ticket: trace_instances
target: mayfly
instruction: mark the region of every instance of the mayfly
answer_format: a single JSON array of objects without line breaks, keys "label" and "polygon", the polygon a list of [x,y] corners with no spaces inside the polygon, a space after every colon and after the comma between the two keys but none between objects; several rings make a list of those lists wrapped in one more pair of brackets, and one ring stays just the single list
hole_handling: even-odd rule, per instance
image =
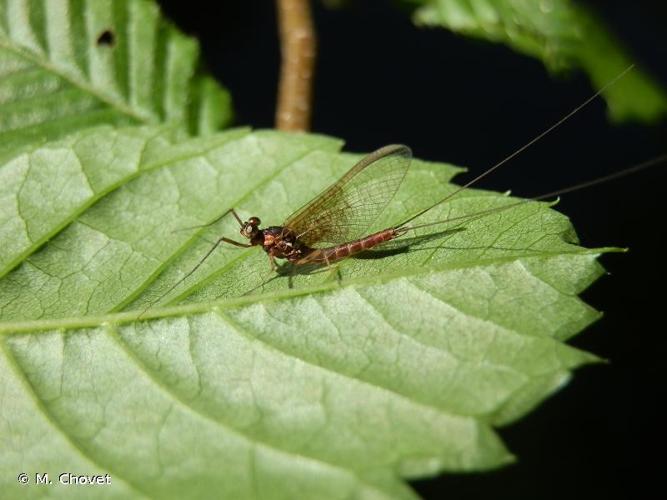
[{"label": "mayfly", "polygon": [[367,235],[368,230],[391,201],[406,175],[412,156],[410,148],[404,145],[390,145],[379,149],[363,158],[336,182],[291,215],[279,226],[260,227],[261,221],[256,215],[244,221],[232,207],[216,220],[231,214],[239,224],[241,234],[248,242],[240,242],[225,236],[220,237],[202,258],[198,264],[161,296],[160,300],[195,272],[220,244],[225,243],[244,248],[261,246],[268,255],[272,270],[277,270],[275,259],[284,259],[294,266],[315,265],[325,266],[374,248],[400,237],[409,231],[429,226],[480,217],[524,203],[553,197],[633,173],[663,161],[667,158],[663,156],[606,176],[533,198],[457,218],[413,225],[414,220],[447,201],[492,172],[541,139],[583,108],[630,70],[632,65],[560,120],[504,159],[430,206],[420,211],[399,223]]},{"label": "mayfly", "polygon": [[371,153],[356,164],[340,179],[289,217],[281,226],[271,226],[260,230],[260,218],[251,216],[247,221],[242,221],[234,209],[230,211],[240,225],[240,234],[248,239],[250,243],[242,243],[226,238],[218,240],[242,247],[260,246],[267,252],[272,268],[276,268],[275,259],[285,259],[293,265],[316,264],[327,265],[389,241],[403,234],[408,228],[403,224],[387,228],[369,235],[363,235],[392,199],[406,174],[411,160],[411,150],[405,145],[389,145]]}]

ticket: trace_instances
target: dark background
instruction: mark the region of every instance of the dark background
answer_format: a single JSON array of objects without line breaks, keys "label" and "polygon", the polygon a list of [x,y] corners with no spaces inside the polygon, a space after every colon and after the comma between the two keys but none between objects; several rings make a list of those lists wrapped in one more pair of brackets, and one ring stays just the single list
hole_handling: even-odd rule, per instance
[{"label": "dark background", "polygon": [[[580,369],[570,384],[523,420],[499,431],[509,447],[519,458],[518,464],[484,474],[448,475],[412,483],[423,498],[581,498],[638,497],[640,489],[656,486],[661,491],[659,464],[650,455],[662,452],[663,418],[657,407],[665,393],[663,361],[667,346],[662,318],[666,232],[663,209],[667,164],[646,172],[563,197],[558,208],[572,219],[585,246],[617,245],[630,248],[630,253],[606,255],[601,260],[612,276],[601,278],[582,298],[607,315],[571,342],[610,360],[611,364]],[[458,37],[442,29],[415,29],[407,13],[384,1],[353,1],[348,9],[328,10],[315,3],[315,17],[319,38],[313,131],[344,138],[350,151],[367,152],[394,141],[409,144],[418,158],[451,162],[479,173],[533,137],[592,94],[586,77],[578,71],[564,78],[551,78],[539,61],[522,56],[503,46]],[[273,1],[218,2],[161,0],[164,11],[182,30],[199,38],[207,66],[232,93],[238,124],[272,128],[280,57]],[[531,197],[617,170],[667,151],[667,126],[609,125],[603,100],[598,100],[565,125],[477,186]],[[667,4],[654,1],[615,2],[589,1],[627,47],[637,64],[667,86]]]}]

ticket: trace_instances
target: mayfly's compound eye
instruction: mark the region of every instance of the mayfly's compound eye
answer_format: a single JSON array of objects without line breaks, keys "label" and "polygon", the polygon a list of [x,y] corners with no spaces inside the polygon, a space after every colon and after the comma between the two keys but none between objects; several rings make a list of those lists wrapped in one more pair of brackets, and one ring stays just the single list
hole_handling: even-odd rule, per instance
[{"label": "mayfly's compound eye", "polygon": [[258,231],[257,227],[260,222],[258,218],[252,216],[249,220],[244,223],[240,230],[240,232],[243,236],[247,238],[252,239],[253,235]]}]

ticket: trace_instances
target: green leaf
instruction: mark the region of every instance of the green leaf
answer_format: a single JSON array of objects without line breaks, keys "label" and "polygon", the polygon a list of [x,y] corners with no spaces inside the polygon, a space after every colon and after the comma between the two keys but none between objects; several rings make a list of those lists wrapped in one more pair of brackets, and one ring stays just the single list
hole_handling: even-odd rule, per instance
[{"label": "green leaf", "polygon": [[[408,0],[410,4],[415,5],[414,20],[418,25],[443,27],[464,35],[499,43],[503,43],[524,54],[541,59],[550,70],[556,72],[578,68],[585,71],[596,88],[601,88],[633,63],[633,58],[593,12],[578,3],[566,0]],[[667,95],[648,73],[635,69],[604,92],[609,108],[610,118],[615,121],[635,120],[653,122],[663,118],[667,112]]]},{"label": "green leaf", "polygon": [[[163,129],[89,130],[8,160],[0,169],[5,176],[0,244],[13,250],[20,264],[0,279],[0,489],[13,497],[29,491],[15,480],[17,472],[49,472],[53,481],[61,471],[111,475],[112,486],[97,490],[106,496],[262,498],[415,498],[404,480],[450,471],[461,472],[499,467],[513,459],[493,429],[518,419],[567,381],[573,369],[598,358],[564,343],[600,316],[576,296],[603,272],[596,259],[600,251],[579,247],[568,219],[544,203],[530,202],[453,225],[425,228],[388,251],[342,261],[330,270],[282,275],[272,273],[262,250],[219,247],[194,274],[170,290],[198,262],[219,234],[238,235],[238,225],[230,216],[205,229],[180,230],[212,221],[232,206],[243,216],[260,215],[268,226],[279,222],[348,169],[360,156],[339,152],[341,141],[323,136],[235,130],[173,144]],[[444,164],[415,161],[377,228],[402,220],[456,189],[449,181],[460,169]],[[425,223],[515,203],[515,198],[478,190],[467,190],[419,219]],[[35,189],[38,172],[55,182],[42,193]],[[64,497],[74,490],[53,487],[48,494]]]},{"label": "green leaf", "polygon": [[0,0],[0,155],[18,146],[60,136],[87,126],[103,124],[152,124],[172,122],[191,133],[202,134],[216,130],[228,123],[232,116],[228,92],[199,70],[199,47],[195,40],[183,35],[162,18],[155,2],[146,0],[60,0],[54,1]]}]

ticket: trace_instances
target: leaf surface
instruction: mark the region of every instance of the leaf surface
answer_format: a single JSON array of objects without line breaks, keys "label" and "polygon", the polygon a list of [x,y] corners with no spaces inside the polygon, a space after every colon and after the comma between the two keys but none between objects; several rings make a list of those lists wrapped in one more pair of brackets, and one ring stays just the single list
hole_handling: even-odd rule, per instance
[{"label": "leaf surface", "polygon": [[156,4],[151,0],[56,0],[52,1],[0,0],[0,156],[17,147],[60,136],[87,126],[105,124],[152,124],[171,122],[192,133],[205,134],[226,125],[232,116],[228,92],[200,70],[199,49],[196,41],[183,35],[161,17]]},{"label": "leaf surface", "polygon": [[[360,156],[339,152],[341,141],[323,136],[235,130],[173,144],[159,127],[135,131],[87,131],[10,159],[0,167],[10,178],[2,198],[36,204],[24,170],[44,155],[60,160],[39,168],[46,177],[72,177],[54,188],[60,196],[44,197],[58,216],[35,209],[11,212],[12,202],[4,205],[0,245],[8,248],[20,235],[26,245],[16,249],[17,264],[0,281],[0,426],[2,490],[24,492],[14,479],[18,470],[110,474],[114,483],[101,496],[267,498],[415,498],[404,480],[450,471],[494,469],[513,460],[493,428],[515,421],[567,381],[573,369],[598,358],[564,343],[600,315],[576,296],[601,274],[597,251],[579,247],[568,219],[543,203],[532,202],[454,224],[425,228],[383,251],[340,262],[334,269],[274,274],[262,250],[219,247],[197,271],[175,287],[222,233],[240,239],[237,223],[230,216],[202,229],[181,229],[213,221],[232,206],[244,217],[257,214],[267,226],[277,224],[351,167]],[[456,188],[448,181],[460,170],[450,165],[414,161],[397,195],[376,225],[379,229],[414,214]],[[435,221],[514,203],[517,199],[481,190],[468,190],[418,220]],[[114,169],[81,146],[93,140],[100,151],[112,151],[120,143],[123,168]],[[52,488],[51,496],[71,495],[74,489]]]},{"label": "leaf surface", "polygon": [[[601,88],[633,63],[633,58],[597,16],[584,6],[570,0],[407,0],[415,6],[414,19],[418,25],[443,27],[464,35],[507,45],[521,53],[541,59],[550,70],[558,72],[575,68],[580,68],[585,71],[596,88]],[[663,118],[667,112],[667,94],[651,76],[636,68],[604,92],[611,119],[616,121],[637,120],[651,122]]]}]

